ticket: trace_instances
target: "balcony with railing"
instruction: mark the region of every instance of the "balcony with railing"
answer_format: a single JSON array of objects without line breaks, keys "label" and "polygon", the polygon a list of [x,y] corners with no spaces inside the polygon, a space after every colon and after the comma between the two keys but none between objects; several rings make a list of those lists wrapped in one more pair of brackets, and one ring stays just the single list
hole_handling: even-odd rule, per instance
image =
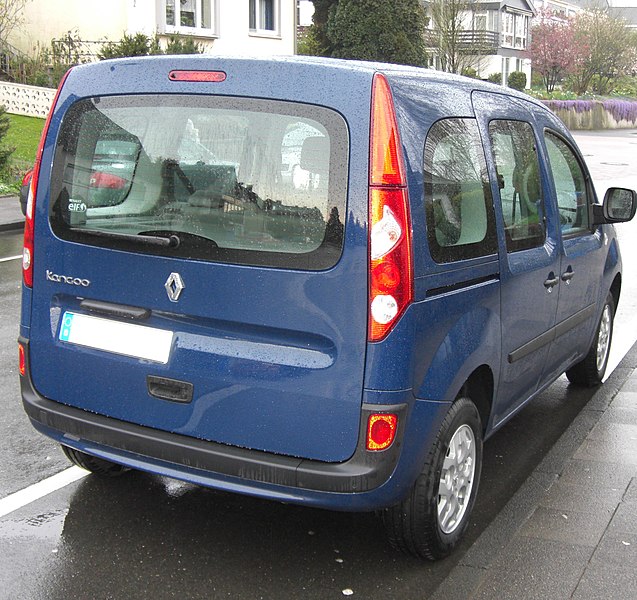
[{"label": "balcony with railing", "polygon": [[[453,42],[460,52],[468,54],[493,55],[497,54],[500,46],[500,33],[493,31],[474,29],[476,30],[460,30],[455,32],[455,41]],[[425,29],[425,45],[429,48],[436,48],[440,46],[439,40],[441,32],[435,29]],[[449,45],[451,36],[446,35],[446,44]]]}]

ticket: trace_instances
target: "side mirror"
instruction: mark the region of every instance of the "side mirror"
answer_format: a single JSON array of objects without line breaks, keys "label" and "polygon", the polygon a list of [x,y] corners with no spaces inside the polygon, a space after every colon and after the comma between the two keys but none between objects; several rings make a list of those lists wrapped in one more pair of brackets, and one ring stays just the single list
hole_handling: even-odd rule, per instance
[{"label": "side mirror", "polygon": [[630,221],[634,217],[637,207],[637,193],[633,190],[613,187],[608,189],[604,197],[603,206],[594,206],[594,218],[595,224],[614,223],[618,223]]}]

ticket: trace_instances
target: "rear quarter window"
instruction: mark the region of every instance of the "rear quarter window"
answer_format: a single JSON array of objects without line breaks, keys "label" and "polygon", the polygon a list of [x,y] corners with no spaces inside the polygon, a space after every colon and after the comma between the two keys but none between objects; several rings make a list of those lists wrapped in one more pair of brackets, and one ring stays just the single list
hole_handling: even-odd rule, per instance
[{"label": "rear quarter window", "polygon": [[63,119],[54,157],[50,218],[55,233],[64,239],[132,251],[212,261],[315,270],[329,268],[339,260],[343,243],[348,164],[348,129],[340,114],[322,107],[267,100],[200,96],[151,95],[147,96],[118,96],[84,99],[72,106]]},{"label": "rear quarter window", "polygon": [[494,254],[497,249],[497,238],[492,200],[485,158],[477,125],[474,119],[455,118],[438,121],[432,127],[426,139],[424,168],[425,178],[425,199],[428,239],[430,252],[435,262],[444,263]]}]

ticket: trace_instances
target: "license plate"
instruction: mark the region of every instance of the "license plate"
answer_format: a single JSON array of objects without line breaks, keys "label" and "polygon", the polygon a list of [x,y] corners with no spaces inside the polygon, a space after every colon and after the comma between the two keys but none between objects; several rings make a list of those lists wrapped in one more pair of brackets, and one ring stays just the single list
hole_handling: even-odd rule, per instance
[{"label": "license plate", "polygon": [[65,342],[104,351],[166,364],[169,358],[173,337],[173,332],[135,324],[121,322],[67,311],[63,315],[59,335],[59,340]]}]

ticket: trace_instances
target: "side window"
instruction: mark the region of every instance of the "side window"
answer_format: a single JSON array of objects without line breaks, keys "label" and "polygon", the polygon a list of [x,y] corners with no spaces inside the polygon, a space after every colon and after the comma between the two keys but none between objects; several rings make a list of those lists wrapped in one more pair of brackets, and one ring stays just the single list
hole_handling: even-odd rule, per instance
[{"label": "side window", "polygon": [[443,263],[488,255],[496,252],[497,244],[493,207],[483,148],[475,119],[443,119],[433,125],[426,140],[424,168],[425,178],[425,198],[430,252],[436,262]]},{"label": "side window", "polygon": [[565,141],[556,135],[549,132],[545,132],[545,142],[549,157],[550,169],[554,182],[562,232],[567,235],[589,231],[590,223],[589,207],[590,203],[587,192],[586,181],[580,164],[573,151]]},{"label": "side window", "polygon": [[505,228],[507,251],[512,252],[542,246],[545,240],[545,214],[535,136],[530,124],[520,121],[493,120],[489,125],[489,130],[496,168]]}]

